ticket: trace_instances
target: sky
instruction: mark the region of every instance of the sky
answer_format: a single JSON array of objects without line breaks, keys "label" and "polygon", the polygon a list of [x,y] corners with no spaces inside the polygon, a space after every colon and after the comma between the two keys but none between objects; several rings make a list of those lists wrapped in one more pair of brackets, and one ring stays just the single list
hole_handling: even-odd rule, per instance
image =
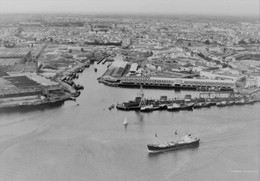
[{"label": "sky", "polygon": [[260,0],[0,0],[0,13],[70,13],[103,14],[184,14],[211,15],[254,16],[260,16]]}]

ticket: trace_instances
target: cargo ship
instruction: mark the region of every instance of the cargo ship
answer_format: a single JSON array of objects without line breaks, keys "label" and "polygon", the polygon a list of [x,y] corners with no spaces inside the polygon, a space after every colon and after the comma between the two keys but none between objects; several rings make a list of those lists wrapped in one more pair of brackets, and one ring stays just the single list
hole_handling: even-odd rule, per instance
[{"label": "cargo ship", "polygon": [[121,103],[116,105],[116,108],[120,110],[140,110],[141,106],[140,107],[141,97],[135,97],[135,99],[130,101]]},{"label": "cargo ship", "polygon": [[164,143],[154,144],[148,144],[147,146],[149,153],[154,153],[170,151],[185,148],[198,146],[200,141],[200,139],[196,137],[194,137],[190,134],[188,135],[186,135],[179,140],[177,141],[173,141]]},{"label": "cargo ship", "polygon": [[142,106],[143,106],[147,105],[147,101],[149,101],[144,98],[144,94],[142,88],[142,86],[140,92],[137,93],[137,97],[135,97],[135,99],[130,101],[121,103],[117,103],[116,108],[119,110],[140,110]]}]

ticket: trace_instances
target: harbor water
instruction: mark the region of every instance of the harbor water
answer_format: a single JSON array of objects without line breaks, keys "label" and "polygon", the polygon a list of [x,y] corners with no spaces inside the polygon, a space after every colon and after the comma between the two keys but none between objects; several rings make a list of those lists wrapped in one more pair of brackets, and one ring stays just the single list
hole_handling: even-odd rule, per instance
[{"label": "harbor water", "polygon": [[[76,82],[82,84],[85,88],[76,102],[68,101],[61,105],[53,106],[46,106],[33,109],[18,109],[0,113],[0,180],[9,181],[91,181],[113,181],[117,180],[128,181],[169,181],[188,180],[197,181],[206,180],[217,181],[221,180],[254,181],[259,180],[260,140],[260,102],[252,105],[204,108],[191,111],[170,112],[166,111],[156,111],[149,113],[144,113],[133,111],[108,110],[109,106],[118,102],[127,101],[134,98],[139,90],[135,89],[111,87],[98,83],[97,78],[104,73],[106,65],[91,65],[84,71]],[[191,133],[200,137],[201,141],[199,147],[180,150],[157,154],[149,154],[145,144],[156,142],[168,142],[186,133]],[[145,98],[159,98],[162,94],[171,97],[183,97],[186,93],[197,97],[199,92],[150,89],[144,89]],[[124,127],[123,122],[126,117],[128,125]],[[178,135],[173,134],[178,130]],[[97,72],[93,71],[96,66]]]}]

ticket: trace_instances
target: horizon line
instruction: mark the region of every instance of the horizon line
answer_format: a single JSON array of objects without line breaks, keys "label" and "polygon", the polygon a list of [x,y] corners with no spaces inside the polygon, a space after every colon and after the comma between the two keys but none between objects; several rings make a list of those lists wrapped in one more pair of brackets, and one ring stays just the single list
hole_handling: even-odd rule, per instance
[{"label": "horizon line", "polygon": [[207,13],[141,13],[143,12],[135,13],[129,13],[119,12],[114,13],[112,12],[0,12],[1,15],[56,15],[56,14],[60,15],[64,14],[63,15],[96,15],[123,16],[202,16],[221,17],[231,17],[250,18],[259,18],[260,20],[260,12],[257,14],[223,14],[211,13],[213,14]]}]

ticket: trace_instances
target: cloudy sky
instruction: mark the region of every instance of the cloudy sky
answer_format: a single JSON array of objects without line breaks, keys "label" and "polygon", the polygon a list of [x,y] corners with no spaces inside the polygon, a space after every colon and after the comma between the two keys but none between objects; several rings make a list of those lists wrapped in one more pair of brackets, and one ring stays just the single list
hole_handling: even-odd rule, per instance
[{"label": "cloudy sky", "polygon": [[118,14],[122,13],[131,14],[141,13],[148,14],[146,13],[159,14],[201,14],[224,15],[240,15],[259,16],[260,12],[260,0],[0,0],[0,13],[24,13],[22,12],[31,13],[89,13],[87,14],[96,13],[109,13]]}]

